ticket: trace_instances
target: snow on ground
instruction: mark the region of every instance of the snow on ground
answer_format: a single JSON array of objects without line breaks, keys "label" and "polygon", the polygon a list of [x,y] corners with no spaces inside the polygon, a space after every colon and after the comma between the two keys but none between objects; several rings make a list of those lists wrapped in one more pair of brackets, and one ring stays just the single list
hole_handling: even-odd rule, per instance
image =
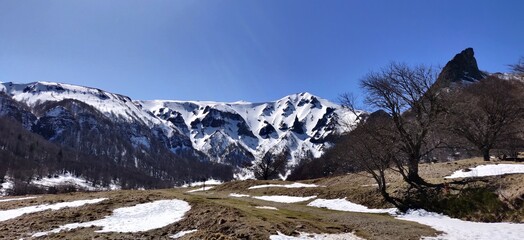
[{"label": "snow on ground", "polygon": [[477,177],[490,176],[520,173],[524,173],[524,164],[498,164],[496,165],[481,165],[474,168],[469,168],[470,171],[466,171],[462,170],[456,171],[451,175],[444,178],[450,179],[453,178]]},{"label": "snow on ground", "polygon": [[140,204],[130,207],[119,208],[114,210],[112,215],[105,217],[105,218],[89,222],[79,223],[73,223],[64,225],[50,231],[37,233],[32,236],[35,237],[44,236],[50,233],[57,233],[61,231],[67,231],[73,229],[84,227],[89,227],[93,226],[102,227],[102,229],[95,232],[141,232],[163,227],[181,220],[185,214],[191,207],[187,202],[180,200],[174,199],[172,200],[160,200],[148,203]]},{"label": "snow on ground", "polygon": [[436,237],[425,237],[424,239],[454,240],[465,239],[487,240],[498,239],[524,239],[524,224],[506,223],[489,223],[465,221],[449,217],[441,214],[429,212],[422,210],[411,210],[404,214],[396,215],[396,209],[370,209],[365,206],[353,203],[344,199],[317,199],[308,204],[308,206],[323,207],[334,210],[354,212],[377,213],[388,213],[399,219],[416,222],[429,226],[445,233]]},{"label": "snow on ground", "polygon": [[68,202],[64,202],[52,204],[45,204],[41,205],[24,207],[20,208],[0,211],[0,221],[4,221],[18,217],[27,214],[49,210],[58,210],[62,208],[71,207],[79,207],[88,204],[93,204],[98,203],[107,199],[108,198],[97,198],[99,199],[84,200],[80,200]]},{"label": "snow on ground", "polygon": [[28,197],[14,198],[4,199],[0,199],[0,202],[16,201],[31,199],[38,198],[35,196],[31,196],[33,197]]},{"label": "snow on ground", "polygon": [[187,183],[181,186],[182,187],[190,187],[203,186],[205,182],[206,187],[207,186],[214,185],[219,185],[223,184],[223,181],[211,179],[209,179],[209,180],[197,182]]},{"label": "snow on ground", "polygon": [[319,187],[318,185],[314,184],[295,183],[291,184],[274,184],[258,185],[249,187],[248,189],[252,189],[267,188],[273,187],[286,188],[308,188]]},{"label": "snow on ground", "polygon": [[250,197],[250,195],[242,194],[234,193],[230,193],[229,196],[234,197]]},{"label": "snow on ground", "polygon": [[72,185],[92,191],[101,190],[118,190],[121,188],[113,183],[107,188],[99,186],[95,186],[90,182],[80,177],[73,176],[71,173],[63,173],[65,174],[55,175],[56,176],[42,178],[38,180],[34,180],[30,183],[37,185],[47,187],[53,187],[63,185]]},{"label": "snow on ground", "polygon": [[261,209],[274,210],[278,210],[278,208],[269,206],[257,206],[254,208]]},{"label": "snow on ground", "polygon": [[306,201],[317,197],[315,196],[304,197],[300,197],[281,195],[275,195],[273,196],[253,196],[253,198],[259,199],[261,200],[277,202],[284,203],[293,203]]},{"label": "snow on ground", "polygon": [[397,216],[398,219],[412,221],[427,225],[439,231],[445,232],[446,233],[433,238],[424,238],[427,239],[446,239],[450,240],[469,239],[484,240],[503,239],[507,240],[512,239],[524,239],[524,224],[504,223],[493,223],[473,222],[456,219],[437,213],[428,212],[424,210],[413,210],[405,214]]},{"label": "snow on ground", "polygon": [[7,191],[13,188],[13,183],[11,179],[7,177],[5,177],[4,183],[1,184],[0,195],[3,196],[7,195]]},{"label": "snow on ground", "polygon": [[289,236],[277,231],[277,235],[272,235],[270,236],[270,240],[306,240],[310,239],[321,240],[363,240],[363,238],[361,238],[352,233],[332,234],[319,234],[303,233],[301,232],[299,236],[295,237],[293,236]]},{"label": "snow on ground", "polygon": [[215,187],[212,186],[206,186],[208,187],[203,188],[205,187],[194,189],[186,192],[189,193],[201,191],[206,191],[211,189]]},{"label": "snow on ground", "polygon": [[370,213],[386,213],[393,214],[398,210],[396,208],[382,209],[371,209],[363,205],[357,204],[349,201],[345,199],[317,199],[309,203],[308,206],[323,208],[334,210],[343,211],[355,212]]},{"label": "snow on ground", "polygon": [[193,233],[197,231],[197,229],[195,229],[191,230],[181,231],[169,237],[175,239],[180,238],[188,234],[189,234]]}]

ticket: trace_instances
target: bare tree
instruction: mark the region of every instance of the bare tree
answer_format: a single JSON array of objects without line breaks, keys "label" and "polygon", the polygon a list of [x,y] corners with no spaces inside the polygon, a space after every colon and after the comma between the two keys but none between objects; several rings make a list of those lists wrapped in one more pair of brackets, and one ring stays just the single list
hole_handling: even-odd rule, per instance
[{"label": "bare tree", "polygon": [[394,133],[384,137],[383,138],[396,143],[396,146],[399,150],[396,158],[396,163],[399,171],[407,182],[416,186],[427,183],[419,176],[418,165],[422,158],[430,152],[441,143],[437,141],[430,141],[432,132],[436,127],[438,122],[437,120],[440,114],[444,113],[441,97],[438,89],[431,87],[436,79],[436,73],[432,68],[423,66],[411,67],[404,64],[393,63],[377,72],[371,72],[361,81],[361,85],[366,93],[366,102],[371,106],[383,110],[391,117]]},{"label": "bare tree", "polygon": [[520,74],[524,74],[524,57],[520,58],[520,59],[518,63],[509,65],[514,73]]},{"label": "bare tree", "polygon": [[523,93],[524,87],[522,83],[518,81],[502,80],[495,77],[490,77],[475,84],[465,86],[463,89],[457,89],[452,95],[453,106],[450,109],[450,122],[449,126],[452,132],[465,139],[475,146],[481,153],[485,161],[490,161],[490,152],[497,144],[509,139],[515,138],[520,132],[519,127],[524,115],[524,102]]},{"label": "bare tree", "polygon": [[380,192],[385,200],[393,204],[398,208],[401,208],[401,201],[391,196],[387,190],[387,184],[386,171],[394,166],[399,154],[399,149],[395,142],[391,142],[391,138],[384,137],[395,133],[394,126],[391,117],[384,112],[378,112],[370,116],[366,122],[362,122],[359,126],[347,135],[352,144],[347,145],[348,157],[347,161],[356,166],[360,170],[364,171],[370,174],[377,184]]},{"label": "bare tree", "polygon": [[285,153],[279,154],[275,156],[275,155],[268,153],[260,159],[260,161],[254,163],[253,167],[253,171],[257,179],[267,180],[276,178],[281,173],[285,170],[286,165],[287,161],[287,157]]}]

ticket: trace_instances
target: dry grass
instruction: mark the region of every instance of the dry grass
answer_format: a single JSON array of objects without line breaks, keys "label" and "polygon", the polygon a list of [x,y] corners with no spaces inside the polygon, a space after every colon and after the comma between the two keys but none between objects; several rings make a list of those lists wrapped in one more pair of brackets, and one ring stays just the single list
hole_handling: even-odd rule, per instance
[{"label": "dry grass", "polygon": [[[68,208],[55,211],[47,211],[26,215],[0,223],[0,239],[10,239],[29,238],[34,232],[47,231],[67,223],[91,221],[111,214],[114,209],[162,199],[181,199],[189,202],[192,208],[182,221],[161,228],[139,233],[96,233],[97,228],[85,228],[49,235],[45,239],[169,239],[169,236],[184,230],[199,229],[194,233],[181,239],[268,239],[269,235],[274,234],[278,231],[288,234],[299,232],[332,233],[353,232],[367,239],[418,239],[422,236],[433,236],[437,233],[431,228],[416,223],[398,220],[388,215],[342,212],[305,206],[307,202],[292,204],[268,202],[251,198],[231,198],[228,193],[240,193],[252,195],[270,195],[317,196],[321,198],[343,198],[372,207],[389,207],[379,195],[372,179],[364,174],[350,174],[342,176],[310,180],[305,182],[318,184],[326,187],[293,189],[275,188],[247,189],[251,186],[271,183],[284,184],[280,181],[238,181],[227,183],[205,192],[186,193],[188,189],[173,189],[142,191],[122,191],[87,193],[75,193],[55,195],[43,195],[33,199],[0,203],[0,209],[10,209],[47,203],[106,197],[110,199],[100,203],[74,208]],[[482,159],[469,159],[450,163],[424,164],[420,166],[421,175],[430,182],[437,183],[448,181],[442,178],[457,170],[483,164]],[[488,183],[498,185],[500,194],[514,202],[524,197],[524,175],[510,175],[489,178]],[[397,174],[392,172],[388,174],[390,191],[402,188],[403,182]],[[272,206],[280,210],[257,209],[256,206]]]}]

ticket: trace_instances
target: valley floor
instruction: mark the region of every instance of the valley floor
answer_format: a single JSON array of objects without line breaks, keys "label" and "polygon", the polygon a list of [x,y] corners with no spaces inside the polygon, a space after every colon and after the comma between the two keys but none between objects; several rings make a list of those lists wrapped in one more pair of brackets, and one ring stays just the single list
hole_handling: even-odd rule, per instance
[{"label": "valley floor", "polygon": [[[492,223],[475,223],[447,218],[441,215],[418,211],[398,216],[378,195],[372,180],[363,174],[351,174],[343,176],[319,179],[298,183],[275,181],[256,181],[252,180],[231,182],[209,188],[198,187],[157,190],[128,190],[1,198],[0,203],[0,239],[175,239],[271,239],[419,239],[423,237],[436,237],[446,239],[521,239],[524,232],[524,224]],[[421,165],[421,171],[424,177],[433,182],[452,180],[443,178],[458,170],[485,164],[476,158],[457,162]],[[524,193],[522,183],[524,173],[491,177],[502,185],[500,191],[509,197],[519,196]],[[393,173],[390,178],[392,192],[400,185]],[[109,225],[116,227],[117,231],[126,231],[122,233],[103,230]],[[78,223],[72,229],[70,223]],[[482,233],[489,231],[488,235]]]}]

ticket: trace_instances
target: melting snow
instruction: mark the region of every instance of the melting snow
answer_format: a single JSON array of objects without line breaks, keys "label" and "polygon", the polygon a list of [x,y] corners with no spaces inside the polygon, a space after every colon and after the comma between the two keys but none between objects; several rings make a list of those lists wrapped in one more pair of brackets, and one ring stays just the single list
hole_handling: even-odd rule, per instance
[{"label": "melting snow", "polygon": [[187,191],[187,193],[189,193],[201,191],[206,191],[211,189],[215,187],[212,186],[208,186],[210,187],[207,187],[203,188],[205,187],[195,189],[193,190]]},{"label": "melting snow", "polygon": [[520,173],[524,173],[524,164],[499,164],[495,165],[482,165],[472,168],[468,171],[460,170],[453,173],[452,175],[445,177],[449,179],[454,178],[476,177],[491,176],[509,174]]},{"label": "melting snow", "polygon": [[69,173],[58,175],[55,177],[46,177],[38,180],[34,180],[30,183],[46,187],[51,187],[63,185],[72,185],[80,187],[86,189],[90,191],[103,190],[117,190],[121,188],[115,184],[111,184],[108,188],[106,188],[99,186],[95,186],[90,182],[80,177],[76,177]]},{"label": "melting snow", "polygon": [[274,210],[278,210],[278,208],[269,206],[257,206],[254,208],[261,209]]},{"label": "melting snow", "polygon": [[95,226],[102,227],[102,229],[95,232],[141,232],[163,227],[181,220],[186,212],[190,210],[191,206],[185,201],[173,199],[174,200],[160,200],[148,203],[140,204],[130,207],[119,208],[114,210],[113,214],[102,219],[89,222],[79,223],[73,223],[64,225],[50,231],[37,233],[32,236],[34,237],[44,236],[50,233],[55,233],[83,227],[90,227]]},{"label": "melting snow", "polygon": [[433,238],[428,237],[424,239],[446,239],[450,240],[469,239],[483,240],[504,239],[524,239],[524,224],[504,223],[493,223],[473,222],[456,219],[440,214],[424,211],[426,210],[414,210],[397,217],[399,219],[417,222],[423,224],[430,226],[439,231],[445,232],[446,233]]},{"label": "melting snow", "polygon": [[1,184],[0,195],[4,196],[7,195],[7,191],[13,188],[13,183],[11,179],[7,177],[5,177],[5,182]]},{"label": "melting snow", "polygon": [[197,229],[195,229],[191,230],[181,231],[177,233],[174,235],[173,235],[169,237],[175,239],[180,238],[186,235],[197,231]]},{"label": "melting snow", "polygon": [[0,199],[0,202],[17,201],[31,199],[38,198],[36,197],[32,196],[34,197],[28,197],[16,198],[4,199]]},{"label": "melting snow", "polygon": [[234,197],[249,197],[250,195],[243,194],[231,193],[230,192],[229,196]]},{"label": "melting snow", "polygon": [[291,184],[274,184],[258,185],[247,188],[249,189],[268,188],[272,187],[287,188],[308,188],[319,187],[318,185],[314,184],[295,183]]},{"label": "melting snow", "polygon": [[316,196],[302,197],[289,196],[281,195],[275,195],[273,196],[254,196],[253,198],[259,199],[261,200],[277,202],[284,203],[293,203],[306,201],[311,199],[316,198]]},{"label": "melting snow", "polygon": [[498,239],[524,239],[524,224],[506,223],[489,223],[465,221],[449,217],[441,214],[429,212],[422,210],[411,210],[404,214],[399,215],[395,215],[396,209],[369,209],[365,206],[353,203],[343,199],[318,199],[312,202],[307,206],[322,207],[334,210],[354,212],[377,213],[389,213],[399,219],[416,222],[429,226],[445,233],[436,237],[424,237],[424,239],[454,240],[465,239],[487,240]]},{"label": "melting snow", "polygon": [[345,199],[317,199],[309,203],[308,206],[323,208],[334,210],[343,211],[355,212],[370,213],[386,213],[393,214],[398,210],[396,208],[382,209],[371,209],[363,205],[357,204],[349,201]]},{"label": "melting snow", "polygon": [[187,183],[181,186],[184,187],[192,187],[201,186],[205,184],[206,186],[211,185],[219,185],[223,184],[223,182],[219,180],[210,179],[210,180],[203,181],[197,182]]},{"label": "melting snow", "polygon": [[364,239],[358,237],[352,233],[332,234],[318,234],[304,233],[300,233],[300,235],[296,237],[283,234],[282,233],[277,231],[277,235],[272,235],[270,236],[270,240],[306,240],[310,239],[321,240],[362,240]]},{"label": "melting snow", "polygon": [[0,221],[4,221],[18,217],[26,214],[44,211],[47,210],[58,210],[62,208],[71,207],[79,207],[88,204],[93,204],[98,203],[107,199],[108,198],[97,198],[99,199],[84,200],[80,200],[68,202],[64,202],[53,204],[46,204],[26,207],[14,209],[0,211]]}]

